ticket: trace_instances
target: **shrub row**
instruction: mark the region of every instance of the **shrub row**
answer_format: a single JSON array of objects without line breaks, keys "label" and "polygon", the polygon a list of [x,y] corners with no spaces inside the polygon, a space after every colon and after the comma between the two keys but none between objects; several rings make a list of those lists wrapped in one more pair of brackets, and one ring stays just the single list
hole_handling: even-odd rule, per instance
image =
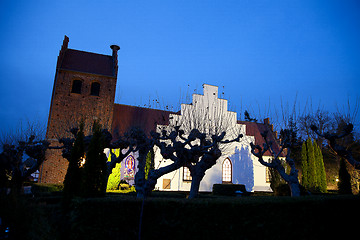
[{"label": "shrub row", "polygon": [[59,192],[63,191],[64,185],[62,184],[57,184],[39,183],[35,183],[37,184],[33,184],[31,190],[33,194],[35,194],[47,192],[47,193],[54,192]]},{"label": "shrub row", "polygon": [[227,196],[234,196],[236,195],[236,191],[241,191],[242,193],[242,195],[250,195],[249,191],[248,193],[245,186],[246,185],[238,184],[214,184],[213,187],[213,193],[214,195]]},{"label": "shrub row", "polygon": [[[291,235],[291,239],[323,238],[330,231],[335,234],[341,232],[351,234],[351,231],[345,232],[347,223],[340,220],[349,215],[355,213],[359,214],[358,197],[334,197],[313,196],[296,199],[288,197],[253,197],[237,199],[198,199],[194,200],[178,199],[152,199],[145,201],[143,214],[141,235],[143,239],[288,239]],[[69,239],[138,239],[139,223],[142,201],[131,199],[120,200],[115,197],[111,199],[94,199],[82,200],[76,203],[76,210],[72,215],[75,220],[69,233]]]},{"label": "shrub row", "polygon": [[[145,201],[143,207],[141,239],[280,239],[322,239],[330,233],[335,236],[340,234],[344,238],[352,236],[357,229],[344,220],[352,216],[360,216],[360,210],[358,206],[360,200],[359,196],[312,196],[295,198],[287,197],[250,197],[244,198],[204,198],[191,200],[175,198],[150,198]],[[38,205],[31,205],[30,212],[24,216],[30,209],[25,206],[15,211],[11,207],[4,208],[13,210],[7,212],[15,222],[23,223],[23,229],[10,226],[12,230],[22,230],[22,233],[37,239],[138,239],[141,211],[143,202],[130,195],[109,195],[105,198],[73,199],[71,210],[63,216],[59,205],[44,204]]]}]

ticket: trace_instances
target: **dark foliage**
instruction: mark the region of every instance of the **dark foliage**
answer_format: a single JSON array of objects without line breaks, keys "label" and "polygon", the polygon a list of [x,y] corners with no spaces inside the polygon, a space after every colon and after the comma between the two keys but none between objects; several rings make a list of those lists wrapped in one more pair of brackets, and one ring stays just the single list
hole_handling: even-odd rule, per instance
[{"label": "dark foliage", "polygon": [[351,177],[347,169],[346,163],[344,159],[341,159],[340,162],[339,177],[338,188],[338,192],[341,194],[352,194],[351,183]]},{"label": "dark foliage", "polygon": [[79,130],[72,130],[75,136],[75,140],[72,148],[69,155],[66,147],[63,152],[63,156],[69,161],[68,169],[65,177],[63,195],[64,193],[64,200],[67,204],[74,196],[80,196],[82,184],[82,178],[80,166],[81,162],[85,157],[84,134],[83,130],[84,128],[84,123],[82,122]]},{"label": "dark foliage", "polygon": [[106,164],[107,160],[106,156],[104,152],[105,144],[105,139],[101,129],[101,126],[96,120],[93,125],[93,133],[88,149],[86,156],[86,161],[84,165],[83,172],[84,181],[82,187],[84,196],[87,197],[101,196],[105,194],[106,190],[107,178],[107,166]]}]

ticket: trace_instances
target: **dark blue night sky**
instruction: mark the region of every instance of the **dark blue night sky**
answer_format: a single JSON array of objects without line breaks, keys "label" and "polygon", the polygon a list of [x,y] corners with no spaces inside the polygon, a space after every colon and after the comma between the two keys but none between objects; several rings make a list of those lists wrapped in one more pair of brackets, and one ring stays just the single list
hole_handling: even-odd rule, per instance
[{"label": "dark blue night sky", "polygon": [[38,120],[46,123],[49,109],[57,57],[65,34],[70,38],[69,48],[111,55],[110,44],[119,44],[119,69],[116,102],[131,105],[147,105],[157,99],[163,106],[170,105],[177,109],[178,103],[187,101],[186,95],[195,92],[202,93],[202,84],[206,83],[219,86],[219,91],[230,101],[231,109],[241,113],[247,109],[258,117],[273,116],[282,103],[291,106],[296,98],[299,112],[311,103],[315,111],[319,105],[322,109],[333,112],[346,106],[349,99],[352,109],[360,95],[360,1],[342,0],[292,0],[275,1],[265,0],[209,1],[75,1],[30,1],[2,0],[0,4],[0,51],[1,55],[0,62],[0,132],[15,128],[21,119]]}]

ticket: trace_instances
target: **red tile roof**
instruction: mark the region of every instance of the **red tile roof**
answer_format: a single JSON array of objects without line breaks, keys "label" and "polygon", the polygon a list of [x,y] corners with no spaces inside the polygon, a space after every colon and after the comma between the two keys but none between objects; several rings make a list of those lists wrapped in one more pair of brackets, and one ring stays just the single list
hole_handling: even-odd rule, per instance
[{"label": "red tile roof", "polygon": [[64,48],[64,55],[62,60],[60,64],[60,69],[70,70],[88,73],[97,74],[108,76],[115,76],[114,64],[112,56],[105,55],[88,52]]},{"label": "red tile roof", "polygon": [[[255,143],[253,144],[259,145],[262,147],[265,142],[265,141],[261,135],[264,131],[268,131],[268,141],[270,141],[273,143],[272,146],[275,152],[279,152],[280,148],[280,147],[274,133],[271,130],[269,125],[267,124],[251,122],[243,121],[238,121],[237,123],[241,124],[246,125],[246,135],[255,137]],[[268,150],[264,155],[267,156],[272,156]],[[282,154],[281,156],[283,157],[286,155]]]},{"label": "red tile roof", "polygon": [[[169,125],[169,114],[179,114],[179,112],[175,112],[153,109],[134,106],[125,105],[121,104],[114,104],[113,118],[112,129],[113,140],[119,139],[118,138],[133,127],[138,127],[144,130],[146,134],[150,134],[151,131],[155,131],[157,125]],[[265,141],[261,135],[264,131],[268,131],[268,140],[272,142],[274,151],[277,152],[280,150],[280,147],[273,132],[271,130],[268,124],[259,123],[243,121],[239,121],[236,123],[242,124],[246,126],[246,135],[255,137],[255,144],[262,146]],[[265,156],[272,156],[268,150],[265,154]],[[281,156],[285,156],[283,153]]]},{"label": "red tile roof", "polygon": [[127,131],[131,129],[131,127],[138,127],[144,130],[146,134],[149,134],[152,130],[156,130],[157,125],[169,125],[169,114],[176,114],[175,112],[153,109],[126,105],[118,104],[114,104],[112,131],[113,138],[114,140],[118,139],[120,135],[122,135]]}]

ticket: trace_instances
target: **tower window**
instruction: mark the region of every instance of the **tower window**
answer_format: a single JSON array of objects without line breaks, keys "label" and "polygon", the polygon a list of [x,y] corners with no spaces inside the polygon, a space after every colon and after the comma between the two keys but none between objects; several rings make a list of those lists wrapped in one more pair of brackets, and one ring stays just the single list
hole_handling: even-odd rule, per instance
[{"label": "tower window", "polygon": [[90,95],[97,96],[99,96],[100,90],[100,83],[96,82],[93,82],[91,85],[91,91]]},{"label": "tower window", "polygon": [[82,82],[81,80],[74,80],[72,86],[71,94],[72,93],[76,93],[81,94]]},{"label": "tower window", "polygon": [[229,158],[226,158],[223,163],[222,168],[222,181],[225,183],[231,183],[232,181],[232,164]]}]

